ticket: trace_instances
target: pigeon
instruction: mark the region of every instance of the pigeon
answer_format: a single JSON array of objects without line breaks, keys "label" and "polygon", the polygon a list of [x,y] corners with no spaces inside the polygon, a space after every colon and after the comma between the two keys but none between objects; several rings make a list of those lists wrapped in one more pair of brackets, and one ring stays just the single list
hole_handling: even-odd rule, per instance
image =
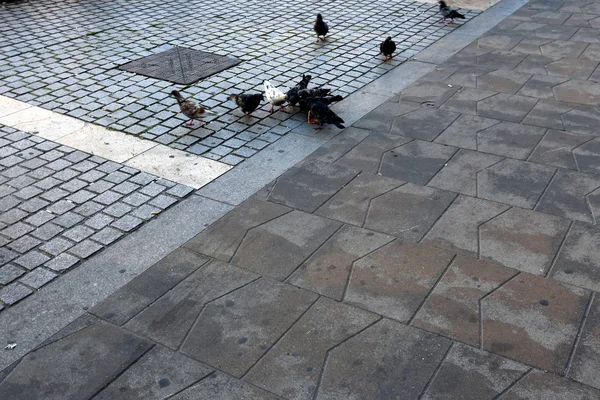
[{"label": "pigeon", "polygon": [[317,35],[317,42],[319,42],[319,40],[324,41],[327,34],[329,30],[327,23],[325,23],[321,14],[317,14],[317,17],[314,23],[314,30]]},{"label": "pigeon", "polygon": [[465,16],[459,13],[448,6],[447,5],[444,0],[440,0],[439,2],[439,6],[440,12],[443,17],[444,21],[448,18],[452,19],[450,23],[453,23],[455,18],[461,19],[465,19]]},{"label": "pigeon", "polygon": [[188,126],[192,126],[194,120],[202,121],[202,117],[206,114],[210,114],[217,115],[217,114],[198,104],[191,100],[183,98],[179,91],[174,90],[169,94],[176,99],[179,105],[180,110],[184,115],[191,119],[184,125]]},{"label": "pigeon", "polygon": [[329,105],[336,102],[343,100],[343,96],[337,95],[335,96],[315,97],[307,99],[303,99],[299,101],[299,106],[301,110],[308,113],[313,102],[320,102],[326,105]]},{"label": "pigeon", "polygon": [[384,55],[386,57],[385,58],[384,62],[388,60],[391,60],[396,49],[396,45],[395,43],[389,35],[385,40],[385,41],[380,44],[380,53]]},{"label": "pigeon", "polygon": [[320,130],[324,124],[332,124],[341,129],[346,128],[343,124],[344,120],[337,115],[324,103],[314,99],[308,99],[307,102],[310,106],[310,109],[308,113],[308,119],[309,123],[318,123],[318,127],[314,130]]},{"label": "pigeon", "polygon": [[276,88],[267,81],[265,79],[264,84],[265,92],[265,96],[267,100],[272,106],[270,112],[273,113],[274,111],[274,106],[279,106],[281,111],[283,111],[283,105],[288,99],[287,95],[277,88]]},{"label": "pigeon", "polygon": [[302,80],[287,92],[288,99],[288,103],[291,105],[296,105],[300,99],[298,95],[298,91],[307,88],[309,83],[311,79],[311,75],[306,75],[302,74]]},{"label": "pigeon", "polygon": [[323,88],[319,87],[319,88],[306,89],[302,89],[298,91],[298,96],[301,100],[313,97],[320,97],[327,96],[331,90],[331,89],[327,88]]},{"label": "pigeon", "polygon": [[244,93],[238,94],[230,94],[229,98],[234,101],[237,105],[243,111],[246,116],[248,116],[259,107],[265,96],[261,93],[254,93],[250,94]]}]

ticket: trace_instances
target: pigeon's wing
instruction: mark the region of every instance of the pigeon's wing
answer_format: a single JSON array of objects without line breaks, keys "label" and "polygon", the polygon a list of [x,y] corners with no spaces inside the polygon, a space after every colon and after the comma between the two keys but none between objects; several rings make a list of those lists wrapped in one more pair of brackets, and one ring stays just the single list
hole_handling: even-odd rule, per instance
[{"label": "pigeon's wing", "polygon": [[390,54],[393,54],[396,50],[396,45],[394,41],[390,41]]},{"label": "pigeon's wing", "polygon": [[267,81],[266,80],[264,81],[265,95],[266,97],[268,102],[271,103],[275,98],[277,93],[276,92],[276,88]]},{"label": "pigeon's wing", "polygon": [[380,51],[380,54],[384,54],[385,41],[381,43],[379,47]]},{"label": "pigeon's wing", "polygon": [[440,7],[440,11],[443,17],[444,16],[445,18],[449,17],[450,14],[452,10],[447,6],[445,7]]}]

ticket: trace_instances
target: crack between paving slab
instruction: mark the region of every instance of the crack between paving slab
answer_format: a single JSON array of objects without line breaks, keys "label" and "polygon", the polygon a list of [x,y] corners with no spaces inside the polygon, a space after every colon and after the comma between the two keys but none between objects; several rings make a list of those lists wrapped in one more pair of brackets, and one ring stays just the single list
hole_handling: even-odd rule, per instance
[{"label": "crack between paving slab", "polygon": [[591,216],[592,220],[592,222],[595,226],[597,224],[596,217],[594,211],[594,210],[588,196],[586,196],[585,199],[586,199],[586,203],[590,211]]},{"label": "crack between paving slab", "polygon": [[[213,370],[212,371],[195,381],[186,386],[170,395],[166,398],[164,399],[170,399],[175,397],[186,390],[194,386],[199,384],[211,376],[217,373],[217,371],[221,372],[221,371],[207,364],[201,363],[204,365],[211,368]],[[194,360],[198,362],[200,361]]]},{"label": "crack between paving slab", "polygon": [[[478,177],[480,173],[494,166],[507,159],[509,159],[507,157],[497,156],[501,159],[475,172],[475,198],[479,198],[478,181]],[[478,152],[480,151],[476,150],[474,151]]]},{"label": "crack between paving slab", "polygon": [[410,318],[406,323],[408,325],[412,325],[413,320],[414,320],[432,294],[435,289],[439,283],[453,264],[457,257],[457,254],[454,254],[453,256],[435,282],[427,294],[423,299],[416,310]]},{"label": "crack between paving slab", "polygon": [[[487,127],[480,129],[475,132],[475,148],[474,150],[470,149],[466,149],[472,151],[486,153],[484,154],[489,154],[496,155],[496,156],[508,158],[508,157],[496,154],[484,152],[479,150],[479,147],[480,133],[493,127],[507,121],[496,120],[496,123],[493,124]],[[494,94],[489,96],[483,99],[476,102],[476,106],[478,107],[479,102],[488,98],[489,98],[493,97],[499,93]],[[485,117],[481,117],[478,115],[473,116],[479,118],[491,119],[492,118]],[[490,168],[488,167],[487,167],[483,169]],[[475,111],[478,112],[478,110]]]},{"label": "crack between paving slab", "polygon": [[534,370],[531,368],[526,371],[518,378],[503,390],[496,396],[492,400],[497,400],[504,396],[504,395],[519,383]]},{"label": "crack between paving slab", "polygon": [[[366,223],[368,219],[369,214],[371,210],[371,206],[373,201],[378,198],[399,188],[409,183],[401,180],[401,184],[386,191],[374,197],[369,199],[364,217],[363,218],[362,225],[359,226],[363,228],[364,228]],[[394,178],[389,178],[392,179]]]},{"label": "crack between paving slab", "polygon": [[378,318],[353,334],[344,339],[340,342],[326,351],[325,357],[321,367],[321,369],[312,398],[313,400],[317,398],[322,381],[323,377],[329,357],[331,352],[346,342],[357,336],[373,326],[384,319],[381,315],[374,313]]},{"label": "crack between paving slab", "polygon": [[439,374],[440,371],[442,367],[449,355],[451,351],[454,346],[455,342],[451,340],[450,345],[444,355],[426,384],[418,398],[419,400],[422,399],[425,394],[431,385],[435,380]]},{"label": "crack between paving slab", "polygon": [[290,325],[280,336],[277,340],[275,340],[251,366],[238,378],[243,380],[249,372],[250,373],[253,368],[257,366],[264,357],[278,344],[295,325],[299,322],[301,318],[307,314],[321,297],[322,296],[316,296],[315,300],[308,306],[306,310],[301,313]]},{"label": "crack between paving slab", "polygon": [[362,171],[358,171],[354,177],[340,188],[337,190],[320,205],[313,211],[309,213],[311,214],[318,215],[317,212],[320,209],[328,202],[345,188],[354,182],[362,173]]},{"label": "crack between paving slab", "polygon": [[[551,130],[547,128],[537,143],[524,160],[530,162],[529,160],[543,141],[548,134],[548,132]],[[558,151],[565,148],[561,147],[561,148],[545,151],[547,152],[542,153],[542,155],[546,154],[549,152]]]},{"label": "crack between paving slab", "polygon": [[563,376],[567,376],[569,374],[575,355],[577,351],[582,334],[593,303],[595,298],[595,292],[592,291],[589,297],[588,303],[581,322],[575,339],[569,357],[567,364],[563,372]]},{"label": "crack between paving slab", "polygon": [[382,175],[381,174],[381,170],[383,163],[383,159],[386,153],[390,152],[396,149],[405,146],[417,140],[413,138],[407,142],[401,144],[390,148],[386,148],[386,149],[382,151],[378,161],[377,168],[375,172],[376,176],[384,176]]},{"label": "crack between paving slab", "polygon": [[434,227],[442,218],[446,213],[454,204],[460,196],[460,193],[453,192],[444,190],[442,189],[438,189],[450,193],[454,193],[454,197],[452,200],[445,208],[425,232],[424,232],[416,243],[421,244],[422,242],[426,237],[432,230]]},{"label": "crack between paving slab", "polygon": [[535,204],[531,210],[535,211],[539,211],[537,209],[546,193],[547,193],[556,177],[560,168],[555,168],[555,170],[550,180],[541,194],[538,198]]},{"label": "crack between paving slab", "polygon": [[479,325],[479,344],[478,348],[483,350],[483,316],[482,301],[493,294],[496,291],[500,289],[516,277],[521,274],[521,271],[517,271],[515,274],[503,282],[498,286],[483,296],[478,300]]},{"label": "crack between paving slab", "polygon": [[431,182],[446,166],[451,163],[452,159],[456,156],[461,149],[458,147],[442,144],[441,143],[442,146],[447,147],[454,147],[455,149],[454,153],[450,156],[442,166],[433,174],[423,186],[424,186],[433,187],[428,185],[431,183]]},{"label": "crack between paving slab", "polygon": [[[432,139],[427,141],[431,143],[434,143],[436,139],[440,136],[457,120],[463,115],[463,113],[455,111],[445,110],[441,109],[442,112],[457,114],[456,115],[446,127]],[[435,108],[439,111],[440,111],[440,110],[441,105],[445,104],[445,102]],[[454,147],[456,146],[446,145],[448,144],[436,143],[445,146]],[[461,149],[458,146],[457,149]],[[455,94],[459,92],[460,90],[455,93]],[[447,101],[450,99],[446,100]]]},{"label": "crack between paving slab", "polygon": [[579,166],[579,163],[577,159],[575,151],[581,147],[592,141],[597,138],[595,136],[591,136],[589,139],[578,145],[574,147],[570,150],[572,157],[573,157],[576,168],[576,170],[582,172]]},{"label": "crack between paving slab", "polygon": [[566,241],[571,231],[574,224],[574,221],[570,221],[570,223],[566,232],[561,241],[557,251],[554,255],[552,260],[548,269],[544,275],[545,278],[549,278],[552,271],[557,261],[559,256],[562,251]]}]

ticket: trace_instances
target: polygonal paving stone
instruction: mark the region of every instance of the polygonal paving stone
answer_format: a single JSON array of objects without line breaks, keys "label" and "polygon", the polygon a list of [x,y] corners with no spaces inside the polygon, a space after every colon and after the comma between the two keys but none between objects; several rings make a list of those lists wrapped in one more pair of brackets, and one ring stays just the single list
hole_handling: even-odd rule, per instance
[{"label": "polygonal paving stone", "polygon": [[510,267],[533,274],[542,275],[547,271],[569,227],[569,221],[554,216],[527,210],[513,208],[481,226],[480,231],[480,254],[482,258],[489,258]]},{"label": "polygonal paving stone", "polygon": [[517,400],[554,399],[559,400],[563,399],[576,400],[585,400],[596,399],[600,397],[600,391],[573,381],[569,379],[550,374],[544,373],[540,371],[529,373],[522,381],[519,382],[502,396],[502,400]]},{"label": "polygonal paving stone", "polygon": [[453,95],[459,88],[443,83],[423,81],[416,81],[418,82],[402,91],[400,95],[400,100],[413,102],[419,104],[427,103],[435,105],[439,105],[443,103]]},{"label": "polygonal paving stone", "polygon": [[432,244],[441,247],[464,253],[473,253],[477,254],[479,250],[479,231],[478,229],[480,225],[507,210],[509,206],[471,197],[461,195],[438,220],[424,238],[422,243]]},{"label": "polygonal paving stone", "polygon": [[575,108],[575,105],[558,102],[551,100],[540,100],[527,116],[522,122],[523,124],[532,125],[553,129],[564,130],[564,125],[562,119],[563,114]]},{"label": "polygonal paving stone", "polygon": [[512,71],[498,70],[481,76],[477,77],[477,89],[499,92],[503,93],[516,94],[523,85],[528,81],[532,74],[526,74]]},{"label": "polygonal paving stone", "polygon": [[578,381],[596,388],[600,389],[600,381],[598,378],[598,371],[600,367],[600,299],[595,297],[581,334],[580,340],[574,356],[569,376]]},{"label": "polygonal paving stone", "polygon": [[587,195],[600,187],[600,176],[575,171],[563,170],[559,171],[548,187],[535,209],[539,211],[571,219],[594,223],[594,215],[588,203]]},{"label": "polygonal paving stone", "polygon": [[290,278],[288,282],[295,285],[341,301],[348,279],[351,268],[353,262],[393,240],[393,237],[350,226],[344,226],[303,264]]},{"label": "polygonal paving stone", "polygon": [[246,286],[207,305],[181,347],[183,353],[238,377],[244,374],[296,321],[313,303],[318,298],[315,294],[264,278]]},{"label": "polygonal paving stone", "polygon": [[600,83],[580,80],[571,80],[558,85],[553,88],[556,100],[573,103],[589,105],[596,105],[600,104]]},{"label": "polygonal paving stone", "polygon": [[414,399],[419,397],[450,345],[448,340],[390,320],[382,320],[331,351],[316,398],[318,400],[349,399],[375,399],[379,398],[398,399]]},{"label": "polygonal paving stone", "polygon": [[506,159],[478,173],[478,196],[493,201],[525,208],[533,208],[550,181],[555,171],[555,168],[513,159]]},{"label": "polygonal paving stone", "polygon": [[468,257],[458,256],[444,275],[413,320],[411,325],[476,346],[480,344],[480,321],[479,300],[515,275],[518,272],[498,264],[484,260],[478,260]]},{"label": "polygonal paving stone", "polygon": [[209,374],[213,371],[202,364],[183,355],[160,346],[156,346],[122,374],[97,395],[93,400],[111,400],[126,397],[131,400],[164,399],[186,388]]},{"label": "polygonal paving stone", "polygon": [[523,37],[519,35],[512,35],[506,34],[502,35],[498,34],[494,34],[492,35],[486,35],[482,37],[477,40],[477,44],[478,48],[486,49],[509,50],[521,41]]},{"label": "polygonal paving stone", "polygon": [[407,241],[418,242],[433,224],[452,202],[457,194],[432,188],[419,186],[411,183],[407,184],[386,193],[372,200],[365,224],[366,228],[386,233]]},{"label": "polygonal paving stone", "polygon": [[492,126],[499,123],[501,121],[474,116],[466,115],[461,115],[455,122],[436,138],[434,142],[444,144],[450,145],[466,149],[477,150],[477,137],[479,132]]},{"label": "polygonal paving stone", "polygon": [[569,79],[554,76],[538,75],[534,75],[517,93],[518,95],[554,100],[554,93],[552,88],[557,85],[565,82]]},{"label": "polygonal paving stone", "polygon": [[307,399],[312,397],[315,391],[328,350],[365,328],[379,319],[378,315],[366,312],[328,299],[322,298],[313,305],[292,327],[285,335],[251,370],[244,379],[249,382],[289,399]]},{"label": "polygonal paving stone", "polygon": [[[125,312],[110,311],[111,305],[120,304],[121,299],[114,297],[93,312],[106,316],[121,323],[145,306],[150,305],[124,325],[129,329],[138,332],[151,339],[173,349],[177,349],[207,303],[241,287],[256,279],[256,275],[220,261],[214,261],[198,269],[167,293],[167,286],[158,287],[158,291],[147,296],[141,296],[131,293],[124,298],[137,298],[141,302],[136,302],[134,307],[127,307]],[[215,342],[201,344],[199,352],[206,347],[211,347]],[[145,283],[143,279],[133,287],[129,287],[126,291],[136,290],[135,286]],[[158,298],[162,293],[166,293],[156,301],[152,303],[153,298]],[[158,279],[156,274],[151,280]],[[176,283],[172,279],[171,284]],[[157,274],[158,270],[152,273]]]},{"label": "polygonal paving stone", "polygon": [[[457,71],[444,81],[445,83],[460,86],[464,88],[471,88],[475,89],[477,85],[476,80],[478,76],[488,73],[497,69],[492,67],[471,65],[469,65],[462,68]],[[474,58],[471,64],[475,64],[476,60]]]},{"label": "polygonal paving stone", "polygon": [[578,28],[569,26],[557,25],[545,25],[535,30],[535,34],[537,37],[549,39],[562,40],[577,40],[571,37],[578,31]]},{"label": "polygonal paving stone", "polygon": [[539,46],[542,54],[554,57],[575,59],[579,57],[586,48],[587,46],[585,43],[568,41],[562,41],[558,40]]},{"label": "polygonal paving stone", "polygon": [[429,186],[473,196],[477,195],[476,173],[500,161],[502,158],[497,156],[468,150],[460,149],[431,180],[428,184]]},{"label": "polygonal paving stone", "polygon": [[300,166],[292,168],[279,177],[268,198],[269,201],[307,212],[313,212],[353,179],[358,173],[358,172],[342,167],[318,161],[310,161]]},{"label": "polygonal paving stone", "polygon": [[337,230],[341,227],[341,223],[336,222],[298,211],[293,211],[255,228],[251,228],[242,242],[231,262],[255,272],[281,280],[287,277]]},{"label": "polygonal paving stone", "polygon": [[562,373],[567,364],[569,357],[589,300],[589,292],[584,290],[532,275],[522,273],[517,276],[487,297],[481,300],[483,348],[497,354],[503,355],[536,367],[558,373]]},{"label": "polygonal paving stone", "polygon": [[483,100],[477,103],[477,115],[483,117],[492,118],[514,122],[520,122],[529,112],[534,106],[538,100],[532,98],[501,93]]},{"label": "polygonal paving stone", "polygon": [[394,148],[402,145],[411,141],[411,139],[402,136],[386,133],[375,132],[365,139],[359,144],[343,156],[337,160],[335,164],[339,166],[343,166],[358,171],[367,172],[375,174],[378,171],[383,153]]},{"label": "polygonal paving stone", "polygon": [[546,65],[546,69],[549,75],[553,76],[557,76],[584,80],[589,78],[598,65],[597,61],[581,59],[562,59]]},{"label": "polygonal paving stone", "polygon": [[598,133],[597,128],[600,124],[600,114],[594,107],[580,107],[563,114],[562,118],[564,125],[567,131],[588,134],[596,136]]},{"label": "polygonal paving stone", "polygon": [[400,117],[396,117],[393,122],[391,130],[392,133],[414,138],[430,141],[434,139],[452,123],[460,114],[440,110],[431,108],[422,108]]},{"label": "polygonal paving stone", "polygon": [[[354,127],[349,127],[344,130],[344,135],[338,135],[321,146],[306,159],[309,160],[317,160],[329,163],[333,163],[357,145],[364,139],[371,134],[371,131]],[[380,108],[388,104],[393,105],[397,103],[384,103]],[[389,125],[391,125],[391,118],[386,129],[389,130]],[[374,117],[373,122],[377,121]]]},{"label": "polygonal paving stone", "polygon": [[209,258],[197,254],[185,249],[177,249],[158,262],[92,308],[90,312],[113,324],[122,325],[179,283],[207,262]]},{"label": "polygonal paving stone", "polygon": [[353,124],[354,128],[355,127],[377,131],[386,132],[390,130],[393,119],[397,117],[420,108],[420,104],[405,102],[386,102],[381,105],[370,112]]},{"label": "polygonal paving stone", "polygon": [[[449,111],[458,112],[471,115],[477,115],[477,102],[490,97],[496,94],[496,92],[484,90],[468,88],[464,88],[458,92],[450,99],[440,106],[440,109]],[[457,121],[459,121],[466,116],[462,115]]]},{"label": "polygonal paving stone", "polygon": [[461,344],[455,344],[422,398],[423,400],[446,399],[490,399],[494,398],[519,379],[529,368],[522,364]]},{"label": "polygonal paving stone", "polygon": [[400,321],[409,321],[450,262],[454,255],[450,252],[432,247],[395,241],[354,262],[350,279],[344,301]]},{"label": "polygonal paving stone", "polygon": [[316,211],[315,214],[354,225],[361,226],[363,225],[371,200],[389,191],[402,185],[406,182],[393,179],[381,176],[363,173],[356,178]]},{"label": "polygonal paving stone", "polygon": [[546,129],[542,128],[507,122],[502,122],[491,127],[478,132],[478,151],[495,154],[512,158],[525,159],[529,156],[546,131]]},{"label": "polygonal paving stone", "polygon": [[453,147],[428,142],[419,140],[416,140],[385,153],[382,158],[380,170],[380,174],[384,176],[424,185],[440,170],[457,149]]},{"label": "polygonal paving stone", "polygon": [[597,265],[600,265],[600,253],[598,249],[600,245],[600,226],[575,222],[572,227],[558,256],[555,265],[552,270],[552,277],[557,280],[597,291],[600,291],[600,270]]},{"label": "polygonal paving stone", "polygon": [[518,53],[514,53],[509,51],[495,51],[477,56],[477,62],[476,60],[478,66],[491,67],[499,69],[505,69],[510,70],[515,68],[525,57],[524,55]]},{"label": "polygonal paving stone", "polygon": [[553,41],[549,39],[544,39],[531,36],[526,36],[520,43],[513,47],[511,51],[518,53],[525,54],[530,54],[541,55],[540,46]]},{"label": "polygonal paving stone", "polygon": [[577,166],[581,171],[593,173],[600,174],[600,139],[596,138],[580,146],[573,150],[573,155],[577,162]]},{"label": "polygonal paving stone", "polygon": [[217,371],[201,381],[197,384],[186,389],[172,397],[168,400],[196,400],[200,399],[221,400],[276,400],[280,397],[240,380]]},{"label": "polygonal paving stone", "polygon": [[[106,323],[98,323],[34,351],[26,356],[0,385],[0,397],[8,399],[30,399],[34,398],[56,400],[69,398],[86,399],[90,397],[107,384],[152,346],[149,342]],[[39,372],[44,370],[44,379],[40,379]]]},{"label": "polygonal paving stone", "polygon": [[[572,153],[574,149],[593,138],[592,136],[569,132],[553,130],[549,130],[529,158],[528,161],[570,169],[578,170],[578,164],[581,170],[585,170],[585,158],[581,162],[578,158],[576,164],[575,160],[578,157],[577,152],[585,152],[585,146],[579,148]],[[589,160],[597,159],[600,164],[600,152],[597,156],[592,155]],[[584,167],[581,167],[583,163]]]}]

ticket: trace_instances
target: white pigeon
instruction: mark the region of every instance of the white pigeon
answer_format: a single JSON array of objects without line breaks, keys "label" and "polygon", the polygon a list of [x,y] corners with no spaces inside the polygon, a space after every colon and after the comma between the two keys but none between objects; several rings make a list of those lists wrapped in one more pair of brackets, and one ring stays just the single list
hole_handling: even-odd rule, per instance
[{"label": "white pigeon", "polygon": [[265,96],[267,100],[272,106],[270,112],[274,112],[274,106],[279,106],[281,111],[283,111],[283,105],[288,99],[287,95],[277,88],[265,80],[264,83],[265,92]]}]

